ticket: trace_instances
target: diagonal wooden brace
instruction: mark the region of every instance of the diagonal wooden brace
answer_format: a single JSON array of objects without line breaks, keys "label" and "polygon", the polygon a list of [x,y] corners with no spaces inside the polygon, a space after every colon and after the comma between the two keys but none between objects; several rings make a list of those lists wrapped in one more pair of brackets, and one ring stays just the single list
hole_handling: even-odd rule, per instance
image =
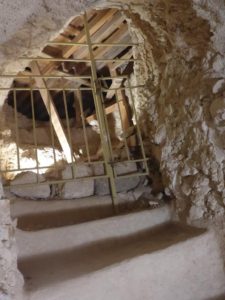
[{"label": "diagonal wooden brace", "polygon": [[[67,162],[70,163],[72,162],[72,157],[71,153],[72,149],[71,149],[66,136],[59,117],[52,98],[47,88],[47,87],[46,83],[44,79],[40,77],[36,77],[35,80],[38,88],[40,88],[40,93],[42,98],[50,117],[50,121],[51,121],[57,137],[66,157]],[[32,73],[36,75],[42,75],[39,66],[37,62],[31,62],[31,65]]]}]

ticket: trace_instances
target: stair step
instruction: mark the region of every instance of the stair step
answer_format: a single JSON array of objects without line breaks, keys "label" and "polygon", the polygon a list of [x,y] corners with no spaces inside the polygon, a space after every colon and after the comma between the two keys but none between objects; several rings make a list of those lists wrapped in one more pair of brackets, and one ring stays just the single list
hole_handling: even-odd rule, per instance
[{"label": "stair step", "polygon": [[23,259],[35,256],[51,254],[57,251],[63,251],[105,239],[116,238],[134,234],[139,231],[146,230],[158,225],[163,224],[170,221],[172,212],[169,206],[164,206],[160,208],[151,210],[146,210],[118,216],[111,217],[75,225],[54,228],[31,232],[18,229],[16,231],[16,236],[19,253],[19,258]]},{"label": "stair step", "polygon": [[[101,223],[100,227],[95,224],[82,224],[85,228],[84,233],[87,234],[87,229],[91,230],[90,235],[81,236],[74,230],[71,236],[71,228],[64,228],[65,239],[60,241],[67,246],[56,248],[51,252],[45,246],[45,251],[35,251],[34,255],[27,252],[19,257],[19,268],[26,278],[26,292],[23,299],[36,300],[46,299],[51,300],[106,300],[146,300],[150,299],[159,300],[170,300],[174,299],[185,300],[209,300],[216,296],[225,294],[225,280],[222,263],[215,237],[214,232],[173,223],[168,223],[155,227],[151,227],[151,220],[149,227],[138,224],[144,224],[150,215],[141,213],[138,218],[138,214],[108,219],[111,227],[101,220],[89,223]],[[49,234],[49,240],[44,243],[54,244],[55,235]],[[67,249],[68,237],[76,242]],[[41,236],[36,237],[36,244],[40,243],[44,246]],[[28,234],[35,236],[37,232]],[[98,233],[101,226],[102,234]],[[114,235],[109,231],[114,229]],[[92,230],[95,226],[99,230]],[[22,251],[22,243],[19,250]],[[131,228],[136,226],[137,230]]]}]

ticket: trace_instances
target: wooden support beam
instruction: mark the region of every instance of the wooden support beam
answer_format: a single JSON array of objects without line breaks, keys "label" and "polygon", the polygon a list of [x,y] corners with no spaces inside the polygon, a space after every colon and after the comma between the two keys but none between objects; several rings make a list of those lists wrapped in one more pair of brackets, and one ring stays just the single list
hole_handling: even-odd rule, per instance
[{"label": "wooden support beam", "polygon": [[[122,24],[114,34],[109,38],[108,38],[106,42],[109,43],[117,43],[121,41],[124,37],[128,37],[126,41],[127,43],[130,39],[130,38],[128,30],[127,24],[122,23]],[[102,59],[105,53],[106,53],[109,51],[109,47],[99,47],[94,53],[95,58],[100,58]],[[113,47],[113,50],[116,50],[117,47]],[[122,47],[125,49],[126,47],[127,46]],[[111,46],[110,49],[112,48]],[[114,57],[113,55],[112,58]]]},{"label": "wooden support beam", "polygon": [[[90,31],[90,35],[94,34],[96,31],[100,29],[107,20],[113,17],[117,10],[115,9],[109,9],[109,10],[101,12],[100,12],[90,21],[89,25]],[[65,58],[69,58],[75,51],[79,46],[80,45],[73,45],[71,46],[63,47],[62,57]],[[60,62],[50,62],[44,66],[41,70],[42,74],[45,74],[52,71],[52,70],[60,64]],[[77,36],[71,41],[77,43],[81,43],[86,42],[86,33],[84,28],[83,28],[78,36]]]},{"label": "wooden support beam", "polygon": [[[104,39],[104,42],[108,42],[107,37],[109,36],[120,26],[124,19],[124,17],[119,10],[118,12],[114,13],[116,14],[112,18],[106,21],[102,27],[98,30],[91,36],[92,40],[92,42],[97,43],[99,43],[103,41]],[[89,51],[88,47],[83,47],[85,46],[77,48],[77,50],[73,53],[74,57],[77,57],[81,59],[84,58],[88,58],[89,56]]]},{"label": "wooden support beam", "polygon": [[[109,91],[110,92],[114,92],[114,94],[110,94],[109,93],[110,97],[116,93],[116,95],[118,103],[118,108],[120,112],[120,115],[122,126],[123,131],[125,135],[131,126],[133,127],[133,123],[132,121],[130,108],[124,90],[123,90],[117,89],[119,90]],[[119,88],[121,86],[122,82],[121,78],[116,78],[113,81],[112,85],[115,87]],[[118,76],[117,72],[116,70],[112,70],[110,69],[111,63],[109,66],[110,73],[112,77],[114,77]],[[107,94],[106,98],[108,96],[108,92]],[[129,142],[128,140],[128,144],[129,146]]]},{"label": "wooden support beam", "polygon": [[[124,61],[114,61],[116,62],[112,62],[110,65],[110,70],[114,71],[115,70],[119,67],[125,63],[127,62]],[[129,51],[119,58],[124,59],[129,59],[133,56],[133,52],[131,48]]]},{"label": "wooden support beam", "polygon": [[54,47],[50,45],[47,45],[42,51],[43,53],[49,55],[47,56],[55,58],[58,57],[62,57],[62,49],[58,48],[59,47]]},{"label": "wooden support beam", "polygon": [[[120,86],[121,88],[121,86],[123,79],[124,78],[114,78],[116,79],[112,79],[112,83],[110,87],[110,89],[111,89],[113,90],[108,90],[106,97],[106,99],[112,99],[112,98],[115,94],[115,92],[116,90],[113,89],[118,89]],[[119,90],[117,90],[117,94],[118,92],[119,94]],[[112,74],[111,76],[113,76]]]},{"label": "wooden support beam", "polygon": [[[66,157],[68,163],[72,162],[71,152],[72,150],[69,145],[68,141],[63,128],[59,117],[52,98],[48,90],[47,89],[46,83],[44,79],[39,77],[37,78],[36,76],[35,80],[37,85],[40,89],[40,93],[42,97],[44,103],[48,112],[50,117],[50,121],[51,121],[57,137]],[[36,75],[42,75],[37,62],[32,62],[31,65],[32,72]]]},{"label": "wooden support beam", "polygon": [[[113,103],[115,104],[112,104],[106,107],[105,110],[105,114],[107,115],[113,112],[117,109],[117,103]],[[97,118],[96,114],[92,114],[94,115],[91,115],[87,117],[86,118],[86,122],[89,123],[94,120],[97,120]]]},{"label": "wooden support beam", "polygon": [[[117,10],[115,9],[109,9],[109,10],[105,12],[106,11],[101,12],[95,16],[95,18],[89,22],[89,30],[91,36],[93,34],[103,26],[106,21],[113,17]],[[63,52],[63,57],[66,58],[70,57],[75,51],[79,46],[78,45],[75,45],[66,47],[65,48]],[[86,42],[86,34],[85,29],[83,29],[78,36],[71,41],[81,43],[83,42]]]}]

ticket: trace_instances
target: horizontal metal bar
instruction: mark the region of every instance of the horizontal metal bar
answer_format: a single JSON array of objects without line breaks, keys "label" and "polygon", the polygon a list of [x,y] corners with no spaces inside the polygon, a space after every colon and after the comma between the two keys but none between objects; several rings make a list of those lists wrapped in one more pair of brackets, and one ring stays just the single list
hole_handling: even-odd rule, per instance
[{"label": "horizontal metal bar", "polygon": [[91,79],[91,76],[85,76],[69,75],[33,75],[35,74],[28,75],[24,75],[10,74],[6,75],[2,74],[2,76],[0,73],[0,78],[10,78],[17,79],[34,78],[43,78],[47,79],[58,78],[63,78],[86,79]]},{"label": "horizontal metal bar", "polygon": [[57,180],[47,181],[36,183],[29,183],[13,185],[2,185],[7,189],[11,189],[17,187],[31,187],[37,185],[45,185],[58,184],[63,183],[72,182],[76,180],[83,179],[95,179],[104,178],[108,178],[108,176],[106,175],[97,175],[95,176],[81,177],[77,178]]},{"label": "horizontal metal bar", "polygon": [[[20,57],[19,60],[36,61],[40,61],[57,62],[91,62],[91,59],[76,59],[56,58],[51,58],[39,57],[41,58],[33,57]],[[141,61],[141,59],[133,59],[129,58],[125,59],[119,59],[116,58],[112,59],[95,59],[95,62],[122,62],[131,61],[129,62]]]},{"label": "horizontal metal bar", "polygon": [[[0,88],[0,92],[2,89],[2,91],[9,90],[7,91],[11,90],[14,91],[12,90],[23,91],[30,91],[30,88],[26,87],[11,87],[7,88]],[[43,88],[45,87],[41,88],[33,87],[32,88],[33,91],[37,90],[41,90],[56,91],[62,91],[62,88],[59,87],[60,88]],[[81,87],[79,88],[63,88],[66,91],[73,91],[81,89],[79,90],[83,91],[87,90],[91,91],[93,89],[89,87],[85,88],[86,87],[82,88]]]},{"label": "horizontal metal bar", "polygon": [[[32,75],[34,74],[29,75],[25,75],[9,74],[0,74],[0,78],[9,78],[18,79],[35,78],[42,78],[46,79],[59,78],[63,78],[86,79],[90,79],[93,77],[85,75],[80,76],[74,75]],[[97,79],[102,80],[107,80],[121,78],[126,78],[129,76],[127,75],[117,75],[119,76],[114,76],[100,77]]]},{"label": "horizontal metal bar", "polygon": [[131,163],[144,162],[149,160],[149,158],[139,158],[141,159],[137,159],[131,160],[133,159],[129,160],[122,160],[117,162],[113,162],[113,164],[114,166],[118,164],[125,163]]},{"label": "horizontal metal bar", "polygon": [[[20,172],[32,170],[37,170],[37,166],[34,167],[26,168],[9,169],[1,170],[0,171],[2,173],[19,172],[20,170]],[[103,164],[106,162],[102,161],[91,161],[89,162],[82,162],[82,164],[88,165]],[[41,166],[43,167],[38,166],[39,171],[41,169],[55,169],[55,166],[51,166],[53,165],[49,166]],[[74,162],[74,166],[75,165],[78,165],[76,164]],[[68,164],[71,165],[73,164],[73,163],[70,163],[72,164]],[[58,170],[60,170],[59,167]]]},{"label": "horizontal metal bar", "polygon": [[[7,88],[0,88],[0,92],[1,90],[3,91],[8,90],[8,91],[12,90],[23,91],[30,91],[30,88],[26,87],[11,87]],[[55,87],[47,88],[43,87],[43,88],[32,87],[32,89],[33,91],[38,90],[58,91],[62,91],[62,88],[54,88]],[[86,87],[78,88],[80,87],[76,88],[63,88],[66,91],[85,90],[92,90],[94,89],[90,87],[84,88]],[[106,92],[110,90],[123,90],[128,89],[128,87],[110,88],[103,88],[102,86],[102,91],[104,91]],[[132,89],[142,88],[146,86],[144,85],[138,85],[140,86],[135,86],[129,87]]]},{"label": "horizontal metal bar", "polygon": [[[110,46],[114,47],[119,46],[127,46],[125,47],[132,46],[137,46],[141,44],[135,43],[110,43],[104,42],[102,43],[91,43],[91,46],[97,46],[99,47]],[[49,44],[55,45],[70,46],[76,46],[74,45],[83,46],[88,46],[88,44],[86,43],[70,42],[61,42],[53,41],[51,42],[46,43]]]},{"label": "horizontal metal bar", "polygon": [[[101,90],[106,92],[110,90],[123,90],[128,89],[128,87],[122,86],[124,87],[112,88],[106,88],[102,87]],[[129,87],[129,90],[131,88],[132,89],[147,87],[144,85],[137,85],[139,86],[135,86]]]},{"label": "horizontal metal bar", "polygon": [[115,178],[118,178],[116,179],[121,178],[126,178],[135,177],[139,177],[149,175],[149,173],[147,172],[140,173],[139,171],[139,173],[135,173],[122,175],[115,175]]}]

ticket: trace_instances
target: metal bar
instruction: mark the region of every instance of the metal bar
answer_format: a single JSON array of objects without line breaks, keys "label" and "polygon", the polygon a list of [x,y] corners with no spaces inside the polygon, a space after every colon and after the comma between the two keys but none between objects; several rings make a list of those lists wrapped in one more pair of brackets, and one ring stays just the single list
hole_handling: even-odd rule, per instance
[{"label": "metal bar", "polygon": [[[108,178],[108,175],[99,175],[97,176],[93,176],[81,177],[73,179],[68,179],[56,180],[40,182],[39,181],[38,185],[58,184],[68,182],[72,182],[77,179],[95,179],[104,178]],[[32,183],[24,183],[26,184],[9,185],[4,185],[4,188],[9,189],[19,186],[24,187],[28,187],[36,185],[37,183],[36,184]]]},{"label": "metal bar", "polygon": [[[20,57],[17,59],[21,60],[30,61],[40,61],[57,62],[87,62],[85,63],[91,62],[91,59],[78,59],[70,58],[72,59],[66,58],[53,58],[39,57],[41,58],[33,57]],[[141,59],[121,59],[113,58],[111,59],[95,59],[95,62],[124,62],[128,61],[132,62],[141,61]]]},{"label": "metal bar", "polygon": [[[120,86],[122,87],[114,88],[109,88],[105,89],[107,88],[102,88],[102,90],[106,92],[112,90],[125,90],[128,88],[124,86],[125,87]],[[132,89],[142,88],[146,86],[144,85],[140,85],[138,86],[131,86],[131,90]]]},{"label": "metal bar", "polygon": [[50,130],[51,140],[53,151],[54,165],[56,166],[57,161],[56,158],[55,145],[54,134],[53,125],[51,121],[52,119],[52,114],[50,102],[49,96],[49,92],[48,95],[48,106],[49,120]]},{"label": "metal bar", "polygon": [[[18,88],[12,87],[8,87],[10,88],[0,88],[0,92],[1,90],[5,91],[5,90],[9,91],[13,90],[18,91],[30,91],[30,88],[28,87],[26,88],[22,87]],[[84,91],[89,90],[89,91],[94,90],[91,88],[64,88],[65,91],[75,91],[79,89],[82,91],[83,89]],[[126,87],[114,88],[109,88],[107,89],[102,87],[102,90],[106,92],[109,90],[124,90],[128,89]],[[54,87],[56,88],[48,88],[48,91],[61,91],[62,89],[63,88],[58,88]],[[131,86],[131,90],[132,89],[142,88],[146,86],[145,85],[141,85],[139,86]],[[44,88],[33,87],[34,92],[36,90],[40,91],[42,90],[46,90],[46,88],[42,87]]]},{"label": "metal bar", "polygon": [[72,175],[73,179],[75,178],[75,174],[76,172],[74,163],[73,154],[73,150],[71,134],[69,120],[68,114],[68,110],[65,91],[63,88],[63,98],[64,106],[66,117],[67,130],[69,142],[71,155],[72,171]]},{"label": "metal bar", "polygon": [[128,146],[127,141],[125,130],[122,118],[121,108],[119,103],[120,101],[118,99],[118,94],[116,90],[115,92],[116,100],[119,112],[121,124],[123,134],[124,144],[125,142],[125,147],[127,155],[128,160],[130,160],[130,154]]},{"label": "metal bar", "polygon": [[[111,141],[110,133],[109,129],[108,122],[105,109],[103,109],[103,115],[105,123],[107,135],[107,139],[110,152],[111,156],[111,163],[114,162],[113,149]],[[103,94],[102,93],[102,89],[101,89],[100,90],[100,95],[102,104],[104,104]],[[100,89],[101,87],[101,86],[100,84]]]},{"label": "metal bar", "polygon": [[106,162],[105,164],[106,172],[109,177],[109,181],[111,190],[112,200],[112,204],[115,210],[117,210],[117,195],[114,177],[112,166],[108,163],[111,161],[110,153],[109,149],[107,145],[107,134],[104,119],[104,113],[99,92],[98,80],[96,67],[94,55],[93,53],[91,39],[89,30],[88,21],[86,13],[84,13],[84,24],[87,41],[88,45],[89,53],[91,61],[92,79],[92,83],[94,88],[93,92],[95,102],[96,112],[100,128],[100,133],[104,158]]},{"label": "metal bar", "polygon": [[129,78],[127,77],[128,86],[130,95],[131,97],[131,101],[134,115],[136,123],[138,137],[141,148],[142,156],[145,160],[144,165],[145,163],[145,170],[148,171],[148,167],[145,154],[144,147],[142,139],[140,127],[139,126],[137,114],[135,106],[134,98],[131,87]]},{"label": "metal bar", "polygon": [[16,143],[17,157],[17,161],[18,169],[20,169],[20,162],[19,145],[19,138],[18,121],[17,108],[17,104],[16,91],[13,92],[14,106],[14,114],[16,134]]},{"label": "metal bar", "polygon": [[[9,74],[2,74],[1,73],[0,78],[11,78],[18,79],[35,78],[42,78],[47,79],[62,78],[63,75],[36,75],[32,73],[31,75],[27,75]],[[83,79],[89,79],[92,77],[90,76],[85,76],[69,75],[65,75],[63,78]]]},{"label": "metal bar", "polygon": [[[13,169],[6,169],[1,170],[2,173],[6,173],[15,172],[21,171],[36,170],[36,167],[29,167],[31,168],[27,168]],[[106,162],[104,161],[93,161],[89,162],[82,162],[82,164],[92,165],[93,164],[101,164],[99,163],[103,164]],[[39,170],[46,169],[54,169],[54,166],[50,165],[48,166],[39,166]],[[59,169],[61,168],[57,168],[55,169]]]},{"label": "metal bar", "polygon": [[77,91],[77,96],[80,108],[82,124],[84,135],[85,144],[87,156],[88,158],[88,162],[92,161],[90,159],[90,154],[88,140],[86,128],[85,119],[84,115],[83,108],[82,98],[80,90]]},{"label": "metal bar", "polygon": [[114,176],[118,179],[121,178],[124,178],[137,177],[149,175],[149,173],[147,172],[142,172],[144,173],[137,172],[139,173],[135,173],[123,175],[118,175]]},{"label": "metal bar", "polygon": [[[0,92],[2,89],[3,91],[8,90],[8,91],[12,90],[13,92],[13,90],[18,91],[30,91],[30,88],[28,87],[26,88],[22,87],[18,88],[10,87],[8,88],[0,88]],[[86,90],[84,91],[88,90],[90,91],[93,89],[91,88],[64,88],[65,91],[74,91],[79,89],[82,90]],[[63,88],[58,88],[54,87],[56,88],[49,88],[48,91],[61,91],[62,89]],[[37,87],[33,87],[34,92],[36,89],[37,91],[46,90],[46,88],[44,87],[41,88]]]},{"label": "metal bar", "polygon": [[35,117],[34,100],[32,87],[30,88],[31,96],[31,101],[32,115],[32,119],[33,135],[35,147],[35,156],[36,160],[37,176],[37,182],[39,182],[39,169],[38,154],[38,150],[37,141],[36,130]]},{"label": "metal bar", "polygon": [[[133,43],[110,43],[104,42],[102,43],[92,43],[92,47],[96,47],[96,46],[100,47],[109,46],[127,46],[125,47],[133,46],[137,46],[141,44]],[[69,42],[63,42],[51,41],[46,44],[49,44],[55,45],[70,46],[76,45],[83,46],[88,46],[88,44],[87,43],[71,42],[73,41]]]}]

